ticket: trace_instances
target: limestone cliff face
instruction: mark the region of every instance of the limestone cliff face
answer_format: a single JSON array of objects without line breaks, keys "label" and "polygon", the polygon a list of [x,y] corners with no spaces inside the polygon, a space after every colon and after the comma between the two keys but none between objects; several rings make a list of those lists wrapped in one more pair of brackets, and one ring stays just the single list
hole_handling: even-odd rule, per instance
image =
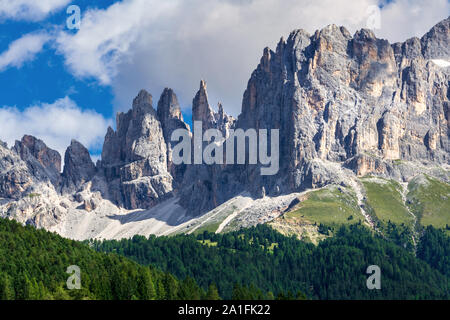
[{"label": "limestone cliff face", "polygon": [[[244,95],[242,110],[236,127],[249,128],[280,128],[280,171],[278,176],[265,180],[266,190],[274,190],[279,187],[286,191],[319,186],[333,181],[334,177],[327,174],[320,167],[312,168],[311,161],[318,159],[341,163],[351,168],[358,174],[380,173],[388,174],[394,169],[393,160],[401,160],[441,163],[448,163],[450,150],[448,114],[449,94],[449,69],[440,67],[431,60],[439,58],[449,59],[449,18],[439,24],[421,39],[410,39],[404,43],[391,45],[385,40],[377,39],[371,31],[362,29],[352,37],[345,28],[331,25],[311,35],[302,30],[293,31],[287,40],[280,41],[275,52],[265,48],[259,67],[253,72]],[[256,174],[257,170],[249,168],[249,182],[261,180]],[[379,162],[383,164],[377,168],[367,162]]]},{"label": "limestone cliff face", "polygon": [[177,143],[170,140],[173,132],[178,129],[182,129],[190,131],[189,125],[184,122],[183,118],[177,97],[173,90],[169,88],[165,88],[158,103],[157,114],[158,119],[160,122],[164,138],[167,148],[167,165],[169,173],[172,175],[175,184],[182,182],[186,167],[184,164],[180,165],[174,165],[172,161],[172,148]]},{"label": "limestone cliff face", "polygon": [[202,127],[204,130],[215,127],[215,120],[214,113],[210,106],[208,99],[206,83],[203,79],[200,83],[200,88],[193,100],[192,109],[192,118],[193,122],[196,121],[202,121]]},{"label": "limestone cliff face", "polygon": [[16,141],[15,145],[10,150],[4,142],[0,143],[0,198],[6,198],[19,199],[42,188],[49,188],[53,189],[58,187],[60,183],[60,178],[61,158],[58,152],[47,147],[43,141],[32,136],[26,135],[20,141]]},{"label": "limestone cliff face", "polygon": [[65,152],[64,163],[64,169],[62,174],[63,186],[63,192],[70,193],[77,192],[84,184],[92,179],[96,172],[96,167],[92,161],[88,150],[79,142],[75,140],[72,140],[70,145]]},{"label": "limestone cliff face", "polygon": [[0,197],[18,199],[30,188],[33,183],[33,176],[31,175],[25,162],[23,162],[18,154],[8,149],[6,144],[2,143],[0,145]]},{"label": "limestone cliff face", "polygon": [[126,113],[118,113],[117,118],[117,132],[109,128],[105,139],[100,166],[109,184],[109,194],[113,201],[127,208],[133,209],[149,207],[154,205],[171,194],[172,190],[172,177],[167,170],[167,147],[164,139],[162,127],[152,106],[152,96],[143,89],[134,100],[132,109]]},{"label": "limestone cliff face", "polygon": [[13,150],[19,155],[22,160],[26,162],[31,174],[40,178],[44,178],[48,177],[55,185],[59,183],[61,168],[61,157],[58,152],[47,147],[45,143],[41,140],[29,135],[25,135],[20,141],[16,141]]}]

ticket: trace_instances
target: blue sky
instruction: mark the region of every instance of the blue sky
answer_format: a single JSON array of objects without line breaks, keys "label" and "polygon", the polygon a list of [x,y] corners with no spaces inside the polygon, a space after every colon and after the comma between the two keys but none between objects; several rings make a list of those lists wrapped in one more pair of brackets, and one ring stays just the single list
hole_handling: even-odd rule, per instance
[{"label": "blue sky", "polygon": [[[100,85],[96,79],[77,79],[68,71],[64,64],[64,57],[57,54],[50,44],[46,44],[42,52],[36,55],[34,59],[25,63],[22,68],[9,68],[0,73],[0,86],[1,90],[0,105],[15,106],[22,109],[41,101],[52,102],[64,96],[69,96],[81,106],[95,109],[106,117],[112,117],[112,103],[113,97],[111,87]],[[41,30],[50,30],[56,27],[64,28],[68,16],[65,11],[66,6],[58,12],[51,15],[43,21],[32,22],[26,21],[15,21],[11,19],[4,19],[0,25],[0,52],[7,50],[9,44],[23,35]],[[112,4],[114,0],[80,0],[75,3],[84,11],[89,8],[106,8]]]},{"label": "blue sky", "polygon": [[[72,138],[79,140],[89,148],[93,157],[98,159],[107,125],[114,125],[116,112],[130,109],[132,99],[143,87],[153,94],[155,107],[163,87],[172,87],[178,95],[185,117],[189,119],[191,103],[201,79],[207,80],[210,103],[214,108],[220,100],[226,111],[235,116],[239,113],[242,96],[251,72],[259,61],[263,48],[267,46],[274,48],[279,38],[300,27],[311,32],[332,23],[345,26],[352,32],[367,26],[369,6],[380,6],[380,27],[375,30],[376,35],[395,42],[414,36],[421,36],[435,24],[450,14],[449,0],[398,0],[394,1],[362,0],[323,0],[319,1],[299,0],[130,0],[76,0],[0,0],[0,139],[11,144],[25,133],[34,134],[62,154]],[[80,6],[82,19],[80,30],[69,30],[66,26],[68,5]]]}]

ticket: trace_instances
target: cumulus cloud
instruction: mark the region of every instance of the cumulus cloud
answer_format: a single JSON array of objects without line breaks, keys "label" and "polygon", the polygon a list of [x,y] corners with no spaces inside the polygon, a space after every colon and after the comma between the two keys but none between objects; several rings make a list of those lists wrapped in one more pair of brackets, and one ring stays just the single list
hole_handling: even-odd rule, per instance
[{"label": "cumulus cloud", "polygon": [[69,146],[71,139],[76,139],[91,150],[97,150],[101,147],[107,128],[111,123],[111,120],[105,118],[96,112],[91,110],[83,110],[73,101],[69,98],[65,97],[50,104],[44,103],[29,107],[22,111],[14,107],[6,107],[0,108],[0,139],[5,142],[10,146],[24,135],[29,134],[41,139],[50,147],[58,151],[63,156],[66,148]]},{"label": "cumulus cloud", "polygon": [[75,75],[81,77],[94,77],[104,84],[110,84],[112,77],[116,75],[117,65],[129,56],[131,44],[135,42],[142,31],[151,28],[154,18],[161,19],[165,12],[170,12],[173,8],[173,1],[139,0],[116,2],[105,10],[90,9],[84,15],[82,21],[82,28],[75,35],[62,31],[57,39],[58,48],[66,58],[66,63]]},{"label": "cumulus cloud", "polygon": [[11,43],[10,44],[7,50],[0,54],[0,72],[10,67],[15,67],[19,68],[26,62],[33,60],[36,55],[42,50],[45,43],[50,40],[50,36],[48,34],[40,32],[42,33],[33,33],[27,34],[16,40]]},{"label": "cumulus cloud", "polygon": [[[178,95],[183,106],[189,107],[201,78],[208,82],[210,101],[213,105],[221,99],[226,110],[234,115],[239,114],[242,95],[252,71],[258,63],[264,47],[274,47],[281,36],[285,37],[294,29],[303,28],[311,33],[331,23],[345,26],[352,32],[367,25],[370,6],[378,5],[385,1],[377,0],[319,0],[172,0],[168,1],[142,0],[124,0],[104,9],[92,9],[84,13],[79,33],[73,34],[62,31],[58,37],[58,50],[65,56],[67,65],[74,74],[80,77],[94,77],[104,84],[112,85],[116,95],[116,108],[121,109],[128,108],[132,97],[142,88],[147,88],[157,99],[164,86],[172,87]],[[374,31],[377,35],[392,41],[404,40],[412,36],[421,36],[434,24],[448,15],[448,0],[397,0],[386,4],[381,11],[381,28]]]},{"label": "cumulus cloud", "polygon": [[71,0],[0,0],[0,19],[25,20],[36,21],[40,20],[44,18],[49,14],[54,12],[60,9],[64,6],[68,4]]}]

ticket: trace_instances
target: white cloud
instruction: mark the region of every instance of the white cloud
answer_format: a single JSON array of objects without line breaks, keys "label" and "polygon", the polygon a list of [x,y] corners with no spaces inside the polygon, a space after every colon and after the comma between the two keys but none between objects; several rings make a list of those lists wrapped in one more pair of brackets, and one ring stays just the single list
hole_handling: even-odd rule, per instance
[{"label": "white cloud", "polygon": [[54,12],[60,9],[64,6],[68,4],[71,0],[0,0],[0,19],[24,20],[37,21],[45,18],[49,14]]},{"label": "white cloud", "polygon": [[450,1],[446,0],[396,0],[383,7],[381,18],[381,30],[375,32],[377,36],[386,38],[393,42],[402,42],[409,38],[415,36],[420,38],[432,28],[436,24],[440,21],[448,17],[450,12]]},{"label": "white cloud", "polygon": [[[367,7],[379,4],[380,0],[324,0],[320,1],[312,0],[170,0],[166,1],[144,0],[124,0],[104,9],[92,9],[84,14],[80,32],[73,34],[62,31],[58,37],[58,50],[65,56],[67,64],[76,76],[97,78],[101,83],[112,85],[116,95],[116,108],[121,109],[128,108],[133,97],[141,88],[147,88],[157,99],[164,86],[172,87],[178,95],[183,106],[189,106],[202,78],[207,81],[211,105],[221,99],[226,110],[236,116],[240,112],[242,95],[252,71],[258,63],[264,47],[274,47],[281,36],[286,36],[294,29],[303,28],[311,33],[331,23],[346,26],[353,34],[358,28],[366,27],[368,16]],[[448,0],[397,0],[383,7],[381,14],[381,28],[374,33],[391,41],[404,40],[412,36],[421,36],[434,24],[448,15]]]},{"label": "white cloud", "polygon": [[27,34],[16,40],[12,42],[9,46],[7,50],[0,54],[0,72],[10,67],[15,67],[19,68],[26,62],[33,60],[37,53],[41,51],[46,42],[50,40],[50,36],[45,33],[30,33],[32,34]]},{"label": "white cloud", "polygon": [[164,12],[170,12],[173,8],[173,1],[139,0],[117,2],[104,10],[90,9],[83,16],[81,29],[75,35],[61,31],[57,40],[59,51],[66,56],[66,63],[76,76],[83,77],[96,77],[104,84],[110,84],[111,80],[116,74],[116,67],[130,52],[130,47],[136,40],[143,28],[150,30],[156,16],[159,20],[164,16]]},{"label": "white cloud", "polygon": [[16,140],[20,140],[23,135],[29,134],[41,139],[50,147],[58,151],[63,157],[66,148],[69,146],[71,139],[75,139],[79,141],[89,149],[94,150],[101,148],[107,127],[113,122],[92,110],[81,110],[71,98],[66,97],[56,101],[51,104],[43,103],[35,106],[31,106],[26,109],[21,111],[14,107],[6,107],[0,108],[0,139],[12,146]]}]

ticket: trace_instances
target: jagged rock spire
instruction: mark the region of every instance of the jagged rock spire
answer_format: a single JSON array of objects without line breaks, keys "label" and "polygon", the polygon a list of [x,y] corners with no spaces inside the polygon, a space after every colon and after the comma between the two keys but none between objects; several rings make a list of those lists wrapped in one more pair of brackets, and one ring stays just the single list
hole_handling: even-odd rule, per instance
[{"label": "jagged rock spire", "polygon": [[171,88],[165,88],[158,103],[157,113],[163,132],[164,137],[167,147],[167,166],[170,173],[174,179],[174,182],[179,183],[182,181],[185,169],[185,165],[174,166],[172,162],[172,148],[177,142],[171,142],[171,136],[174,131],[178,129],[182,129],[189,130],[189,126],[184,121],[176,94]]},{"label": "jagged rock spire", "polygon": [[166,143],[170,143],[171,134],[175,130],[181,128],[188,129],[189,127],[184,121],[176,94],[173,90],[169,88],[165,88],[158,102],[157,115],[163,129],[164,136]]},{"label": "jagged rock spire", "polygon": [[63,190],[70,191],[74,192],[83,184],[88,181],[95,175],[96,169],[94,164],[91,159],[88,149],[84,147],[81,143],[75,140],[72,140],[70,146],[66,150],[64,160],[64,169],[62,174],[63,182]]},{"label": "jagged rock spire", "polygon": [[29,160],[30,156],[35,158],[45,169],[50,171],[58,175],[61,171],[61,158],[60,154],[56,151],[47,147],[47,145],[41,140],[33,136],[29,135],[24,135],[21,141],[16,141],[14,149],[21,157],[25,161]]},{"label": "jagged rock spire", "polygon": [[143,88],[134,99],[133,102],[133,109],[139,109],[145,112],[149,112],[154,111],[153,106],[152,108],[153,102],[152,95],[145,90]]},{"label": "jagged rock spire", "polygon": [[170,88],[165,88],[162,93],[160,99],[158,103],[157,111],[158,119],[161,121],[165,119],[174,118],[178,119],[183,120],[182,116],[181,111],[177,97],[174,91]]},{"label": "jagged rock spire", "polygon": [[202,121],[204,129],[214,127],[214,114],[209,104],[206,86],[206,82],[203,80],[201,80],[199,89],[193,101],[192,112],[193,121]]},{"label": "jagged rock spire", "polygon": [[231,116],[226,114],[224,110],[223,106],[221,102],[219,102],[218,105],[218,112],[214,114],[215,118],[216,128],[220,130],[226,138],[229,136],[229,131],[230,129],[234,128],[236,120]]},{"label": "jagged rock spire", "polygon": [[172,191],[172,178],[167,170],[167,148],[164,138],[161,124],[152,105],[152,97],[146,90],[141,90],[133,102],[132,109],[125,113],[118,113],[117,118],[117,132],[109,128],[105,138],[102,156],[101,166],[109,183],[109,192],[113,201],[130,209],[151,207],[157,203]]}]

